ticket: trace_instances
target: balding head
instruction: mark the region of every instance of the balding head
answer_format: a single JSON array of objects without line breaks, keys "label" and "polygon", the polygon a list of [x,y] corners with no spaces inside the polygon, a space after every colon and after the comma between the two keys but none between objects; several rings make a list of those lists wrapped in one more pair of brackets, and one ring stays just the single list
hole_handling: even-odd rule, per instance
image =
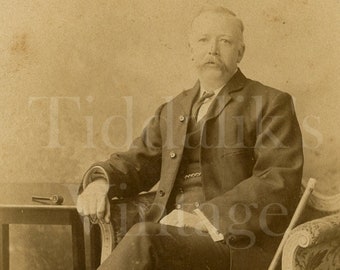
[{"label": "balding head", "polygon": [[191,23],[190,36],[192,36],[192,34],[195,22],[200,16],[208,13],[212,13],[220,15],[230,19],[235,20],[235,24],[238,26],[240,33],[240,39],[243,43],[243,39],[244,25],[241,19],[238,18],[234,12],[224,7],[220,6],[205,6],[199,10],[195,15],[193,18]]}]

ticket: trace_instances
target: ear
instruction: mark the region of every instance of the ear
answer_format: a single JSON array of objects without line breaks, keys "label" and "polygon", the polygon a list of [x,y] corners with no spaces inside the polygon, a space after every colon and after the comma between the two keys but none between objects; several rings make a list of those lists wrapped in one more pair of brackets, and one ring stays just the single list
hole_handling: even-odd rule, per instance
[{"label": "ear", "polygon": [[245,44],[242,42],[239,47],[238,52],[237,64],[238,63],[240,63],[243,57],[245,50]]}]

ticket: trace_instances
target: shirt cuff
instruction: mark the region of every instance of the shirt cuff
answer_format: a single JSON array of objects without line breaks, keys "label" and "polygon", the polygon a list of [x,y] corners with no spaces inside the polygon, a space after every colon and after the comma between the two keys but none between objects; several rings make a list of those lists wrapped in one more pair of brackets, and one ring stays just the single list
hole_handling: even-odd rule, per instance
[{"label": "shirt cuff", "polygon": [[96,165],[87,170],[83,178],[82,184],[84,189],[92,182],[100,178],[101,179],[105,179],[109,185],[109,178],[107,174],[107,173],[103,167]]}]

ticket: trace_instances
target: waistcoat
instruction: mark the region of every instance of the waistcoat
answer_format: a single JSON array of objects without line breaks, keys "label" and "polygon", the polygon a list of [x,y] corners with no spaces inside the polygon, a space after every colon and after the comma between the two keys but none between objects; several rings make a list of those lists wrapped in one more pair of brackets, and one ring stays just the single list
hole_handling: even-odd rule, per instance
[{"label": "waistcoat", "polygon": [[199,207],[200,203],[205,202],[205,197],[203,191],[201,177],[200,154],[200,140],[202,129],[202,124],[205,117],[202,118],[198,123],[194,117],[190,117],[189,120],[183,155],[180,168],[175,183],[169,203],[169,210],[176,208],[189,212],[192,212],[195,208]]}]

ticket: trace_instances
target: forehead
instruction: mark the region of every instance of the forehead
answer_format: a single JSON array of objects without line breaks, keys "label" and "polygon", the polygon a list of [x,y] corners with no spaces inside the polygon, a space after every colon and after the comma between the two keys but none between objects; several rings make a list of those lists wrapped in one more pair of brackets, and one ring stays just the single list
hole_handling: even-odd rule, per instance
[{"label": "forehead", "polygon": [[220,35],[238,36],[242,34],[240,25],[238,20],[233,16],[221,13],[213,12],[205,12],[196,17],[193,21],[191,31],[193,35],[213,34]]}]

